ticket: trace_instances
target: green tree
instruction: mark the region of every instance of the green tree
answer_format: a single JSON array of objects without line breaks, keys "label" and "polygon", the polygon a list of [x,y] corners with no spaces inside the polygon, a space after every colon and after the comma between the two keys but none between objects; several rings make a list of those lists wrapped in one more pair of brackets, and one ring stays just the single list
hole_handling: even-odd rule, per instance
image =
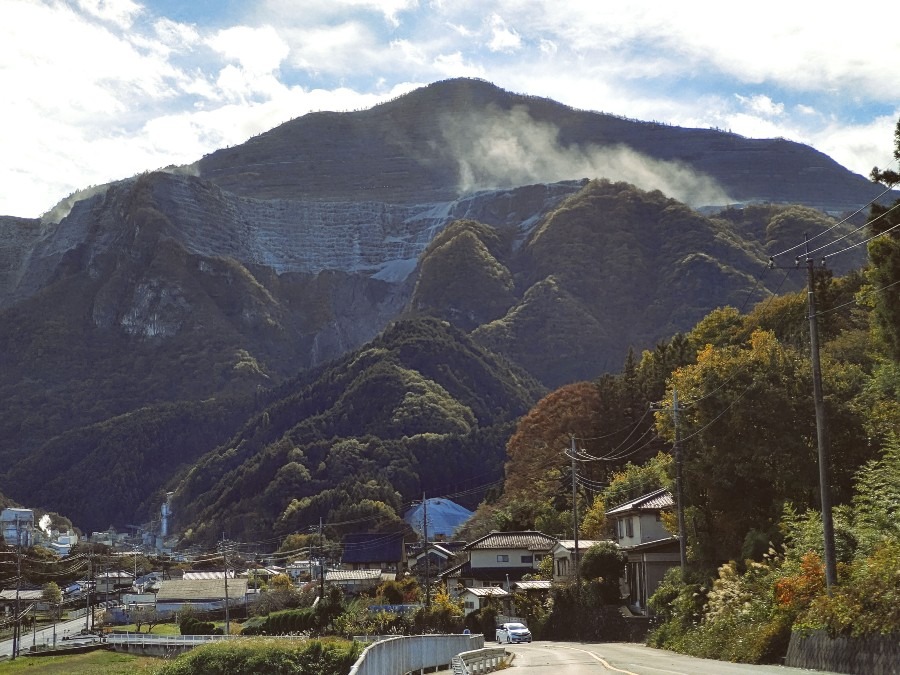
[{"label": "green tree", "polygon": [[627,554],[614,543],[605,541],[593,545],[586,550],[580,562],[580,569],[582,577],[586,580],[600,580],[601,595],[606,602],[617,602],[621,596],[619,582],[623,574],[627,560]]},{"label": "green tree", "polygon": [[[896,362],[900,361],[900,230],[894,228],[900,224],[900,199],[889,208],[876,203],[872,205],[870,216],[871,235],[876,236],[867,244],[870,264],[867,274],[868,280],[875,292],[873,318],[876,333],[883,341],[892,359]],[[892,170],[879,170],[876,166],[871,173],[872,180],[889,185],[894,185],[900,182],[900,174]],[[900,119],[895,130],[894,158],[900,160]]]}]

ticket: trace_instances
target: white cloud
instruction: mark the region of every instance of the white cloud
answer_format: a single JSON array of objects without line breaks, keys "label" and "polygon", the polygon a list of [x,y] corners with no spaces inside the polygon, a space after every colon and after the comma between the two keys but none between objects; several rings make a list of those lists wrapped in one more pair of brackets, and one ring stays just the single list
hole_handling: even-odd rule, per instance
[{"label": "white cloud", "polygon": [[490,24],[491,38],[488,44],[489,49],[494,52],[513,52],[518,50],[521,46],[521,38],[515,31],[507,27],[506,23],[500,15],[494,13],[490,18]]},{"label": "white cloud", "polygon": [[135,19],[142,11],[142,7],[130,0],[77,0],[77,5],[82,11],[96,18],[114,25],[122,29],[127,29],[131,27]]},{"label": "white cloud", "polygon": [[151,0],[0,0],[0,90],[15,93],[0,100],[0,116],[11,133],[0,135],[0,213],[34,214],[74,189],[172,163],[189,162],[223,144],[232,144],[310,110],[358,110],[439,78],[479,76],[513,91],[553,98],[574,107],[687,126],[716,127],[751,136],[780,136],[811,144],[861,174],[890,160],[900,71],[883,66],[900,60],[900,43],[886,39],[873,45],[869,17],[860,12],[812,12],[803,4],[763,0],[752,6],[733,6],[725,16],[705,3],[662,4],[648,0],[617,4],[575,0],[562,4],[545,0],[269,0],[229,4],[230,15],[188,25],[168,16]]},{"label": "white cloud", "polygon": [[758,95],[747,97],[736,94],[735,97],[745,108],[755,114],[770,118],[784,115],[784,103],[775,103],[770,97],[763,95]]},{"label": "white cloud", "polygon": [[287,44],[271,26],[256,28],[239,26],[220,31],[208,40],[208,44],[227,58],[240,64],[242,70],[251,76],[268,74],[279,67],[281,63],[287,56],[290,50]]}]

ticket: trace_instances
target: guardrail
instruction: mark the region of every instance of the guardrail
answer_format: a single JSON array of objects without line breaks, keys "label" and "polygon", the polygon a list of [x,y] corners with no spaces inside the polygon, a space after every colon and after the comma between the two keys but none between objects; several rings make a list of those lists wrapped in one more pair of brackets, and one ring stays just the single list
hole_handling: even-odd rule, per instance
[{"label": "guardrail", "polygon": [[[140,633],[110,633],[105,636],[105,642],[110,646],[121,645],[153,646],[160,645],[190,645],[194,646],[211,642],[234,640],[252,640],[256,636],[228,635],[175,635]],[[306,638],[290,635],[281,635],[277,636],[265,636],[265,639],[300,640]]]},{"label": "guardrail", "polygon": [[454,657],[451,663],[454,675],[477,675],[494,671],[504,662],[507,654],[505,649],[501,647],[490,647],[461,653]]},{"label": "guardrail", "polygon": [[429,635],[393,637],[370,644],[363,652],[350,671],[350,675],[404,675],[433,668],[448,668],[454,656],[464,652],[483,647],[485,638],[481,635],[456,634],[454,635]]}]

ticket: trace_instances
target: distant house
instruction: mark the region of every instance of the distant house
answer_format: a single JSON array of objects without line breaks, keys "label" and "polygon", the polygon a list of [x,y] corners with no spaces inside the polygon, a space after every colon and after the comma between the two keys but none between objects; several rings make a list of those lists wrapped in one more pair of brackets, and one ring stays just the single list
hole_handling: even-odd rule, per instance
[{"label": "distant house", "polygon": [[[43,596],[43,591],[39,589],[19,589],[18,594],[20,611],[32,603],[41,603]],[[0,591],[0,609],[4,615],[9,614],[14,614],[16,605],[16,600],[17,592],[14,588]]]},{"label": "distant house", "polygon": [[492,532],[465,546],[461,553],[467,556],[467,560],[441,573],[439,577],[445,584],[452,597],[459,597],[465,589],[496,587],[507,589],[511,583],[521,580],[524,575],[534,573],[543,557],[549,555],[557,541],[554,537],[535,531],[516,531],[512,532]]},{"label": "distant house", "polygon": [[376,589],[383,581],[396,579],[396,573],[384,573],[376,569],[364,569],[362,570],[336,570],[326,571],[325,583],[338,586],[348,595],[358,595],[363,592]]},{"label": "distant house", "polygon": [[426,567],[426,550],[424,545],[420,543],[407,546],[407,565],[409,573],[423,579],[427,572],[432,578],[436,578],[439,573],[450,567],[454,560],[455,552],[442,543],[429,542],[427,550],[427,571]]},{"label": "distant house", "polygon": [[662,524],[661,513],[674,508],[674,499],[668,489],[660,489],[608,510],[606,516],[614,520],[619,544],[628,555],[625,580],[629,590],[629,604],[639,613],[646,613],[648,599],[657,589],[667,570],[680,564],[679,539],[668,532]]},{"label": "distant house", "polygon": [[[554,581],[563,581],[575,578],[575,569],[574,565],[575,557],[575,544],[574,540],[559,540],[553,548],[552,553],[554,559],[553,572],[553,577]],[[578,545],[578,555],[579,561],[589,547],[602,542],[600,540],[579,540]]]},{"label": "distant house", "polygon": [[[186,581],[211,580],[224,579],[226,575],[226,571],[184,571],[182,579]],[[229,579],[237,578],[235,570],[228,570],[227,575]]]},{"label": "distant house", "polygon": [[133,574],[123,570],[119,570],[100,573],[95,575],[96,591],[98,594],[111,595],[118,593],[126,589],[130,589],[134,583],[134,578]]},{"label": "distant house", "polygon": [[406,560],[403,533],[399,532],[371,534],[367,533],[349,534],[344,537],[341,564],[345,569],[354,570],[369,570],[373,569],[396,573],[401,571],[405,568]]},{"label": "distant house", "polygon": [[511,601],[511,594],[505,589],[498,587],[484,587],[482,588],[465,588],[460,592],[459,597],[463,602],[464,612],[467,615],[475,611],[482,609],[492,602],[496,605],[499,614],[512,614]]},{"label": "distant house", "polygon": [[248,579],[228,579],[226,592],[226,581],[224,577],[220,579],[185,580],[164,580],[160,582],[160,587],[156,597],[156,609],[161,612],[179,612],[188,606],[199,611],[225,608],[225,598],[227,593],[229,607],[236,606],[241,607],[247,605],[248,595]]}]

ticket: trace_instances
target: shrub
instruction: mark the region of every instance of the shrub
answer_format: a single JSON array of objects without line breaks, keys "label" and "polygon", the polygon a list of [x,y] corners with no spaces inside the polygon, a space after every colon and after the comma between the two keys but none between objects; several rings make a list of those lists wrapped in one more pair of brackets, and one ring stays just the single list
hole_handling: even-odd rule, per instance
[{"label": "shrub", "polygon": [[224,643],[211,644],[198,647],[167,664],[157,671],[157,675],[218,675],[225,672],[231,675],[255,675],[259,673],[270,675],[345,675],[359,656],[363,648],[362,644],[339,640],[285,641],[277,640],[235,640]]}]

